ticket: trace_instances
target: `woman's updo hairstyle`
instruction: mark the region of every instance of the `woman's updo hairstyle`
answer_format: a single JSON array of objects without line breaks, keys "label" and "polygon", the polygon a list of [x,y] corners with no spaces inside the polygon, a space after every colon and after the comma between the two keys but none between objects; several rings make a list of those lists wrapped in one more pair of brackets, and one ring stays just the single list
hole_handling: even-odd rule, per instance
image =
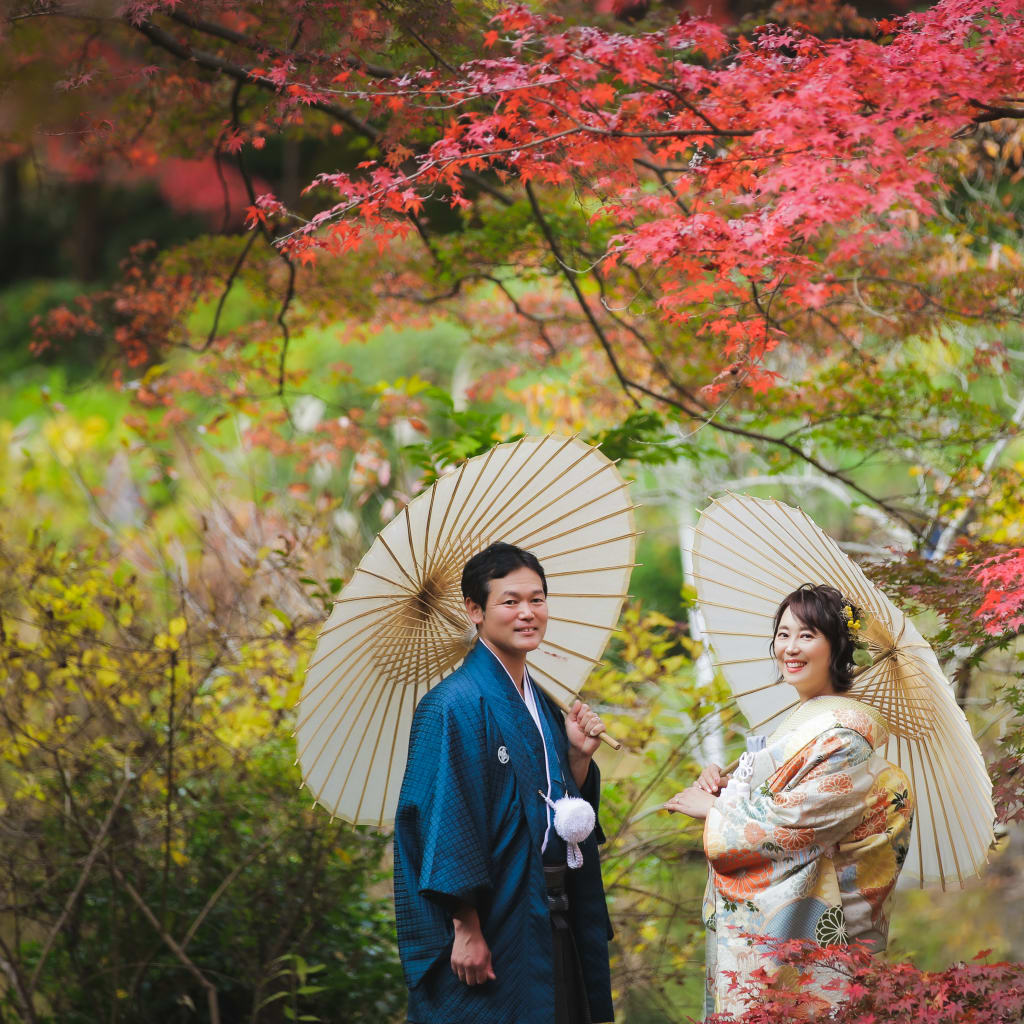
[{"label": "woman's updo hairstyle", "polygon": [[774,657],[774,643],[782,616],[788,607],[796,619],[825,638],[830,648],[830,674],[834,689],[838,694],[848,691],[853,685],[852,673],[855,666],[853,658],[855,648],[848,621],[843,609],[850,604],[836,588],[826,584],[817,585],[806,583],[784,598],[776,611],[771,643],[771,649]]}]

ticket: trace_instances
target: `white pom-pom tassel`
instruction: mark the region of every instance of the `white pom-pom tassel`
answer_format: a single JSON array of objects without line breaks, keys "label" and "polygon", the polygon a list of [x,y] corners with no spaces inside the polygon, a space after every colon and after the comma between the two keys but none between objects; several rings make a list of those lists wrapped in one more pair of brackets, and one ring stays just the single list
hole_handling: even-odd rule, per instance
[{"label": "white pom-pom tassel", "polygon": [[557,834],[567,843],[567,863],[569,868],[577,869],[582,866],[583,860],[579,844],[585,840],[593,830],[597,819],[592,806],[585,800],[575,797],[565,796],[554,803],[554,824]]},{"label": "white pom-pom tassel", "polygon": [[585,800],[577,797],[565,796],[554,802],[542,792],[537,792],[554,812],[553,821],[556,832],[567,843],[567,864],[569,868],[580,868],[583,862],[582,853],[579,846],[592,832],[596,823],[596,817],[593,807]]}]

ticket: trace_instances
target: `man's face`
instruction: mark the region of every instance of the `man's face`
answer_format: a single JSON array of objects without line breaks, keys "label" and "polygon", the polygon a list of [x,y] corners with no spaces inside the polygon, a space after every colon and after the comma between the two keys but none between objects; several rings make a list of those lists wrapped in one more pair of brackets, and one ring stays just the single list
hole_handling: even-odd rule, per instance
[{"label": "man's face", "polygon": [[518,659],[538,647],[545,634],[548,616],[547,604],[541,579],[535,571],[525,567],[520,567],[504,577],[490,581],[486,607],[482,608],[470,599],[466,600],[466,610],[471,620],[478,628],[480,636],[493,648]]}]

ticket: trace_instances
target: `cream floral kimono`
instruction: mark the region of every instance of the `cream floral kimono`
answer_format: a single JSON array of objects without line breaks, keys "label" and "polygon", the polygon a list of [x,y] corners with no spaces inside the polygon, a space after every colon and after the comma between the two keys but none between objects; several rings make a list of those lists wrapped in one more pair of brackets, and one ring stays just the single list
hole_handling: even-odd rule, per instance
[{"label": "cream floral kimono", "polygon": [[[884,949],[887,939],[890,897],[908,849],[915,800],[903,771],[874,753],[888,738],[887,724],[875,710],[849,697],[818,697],[800,705],[769,740],[765,749],[752,755],[753,767],[749,796],[720,796],[706,819],[703,842],[711,873],[702,911],[707,931],[707,1012],[743,1012],[745,1000],[731,989],[727,972],[735,972],[740,982],[761,966],[772,973],[771,958],[744,934],[783,939],[806,938],[827,946],[861,940],[876,952]],[[830,1003],[841,994],[824,988],[828,978],[820,977],[800,985]]]}]

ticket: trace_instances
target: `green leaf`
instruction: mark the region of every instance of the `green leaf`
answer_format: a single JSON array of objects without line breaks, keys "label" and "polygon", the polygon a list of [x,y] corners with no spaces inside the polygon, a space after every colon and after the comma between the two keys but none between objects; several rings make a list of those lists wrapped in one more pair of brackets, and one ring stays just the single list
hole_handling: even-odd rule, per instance
[{"label": "green leaf", "polygon": [[259,1005],[260,1009],[276,1001],[289,995],[288,990],[283,990],[272,995],[264,999]]}]

